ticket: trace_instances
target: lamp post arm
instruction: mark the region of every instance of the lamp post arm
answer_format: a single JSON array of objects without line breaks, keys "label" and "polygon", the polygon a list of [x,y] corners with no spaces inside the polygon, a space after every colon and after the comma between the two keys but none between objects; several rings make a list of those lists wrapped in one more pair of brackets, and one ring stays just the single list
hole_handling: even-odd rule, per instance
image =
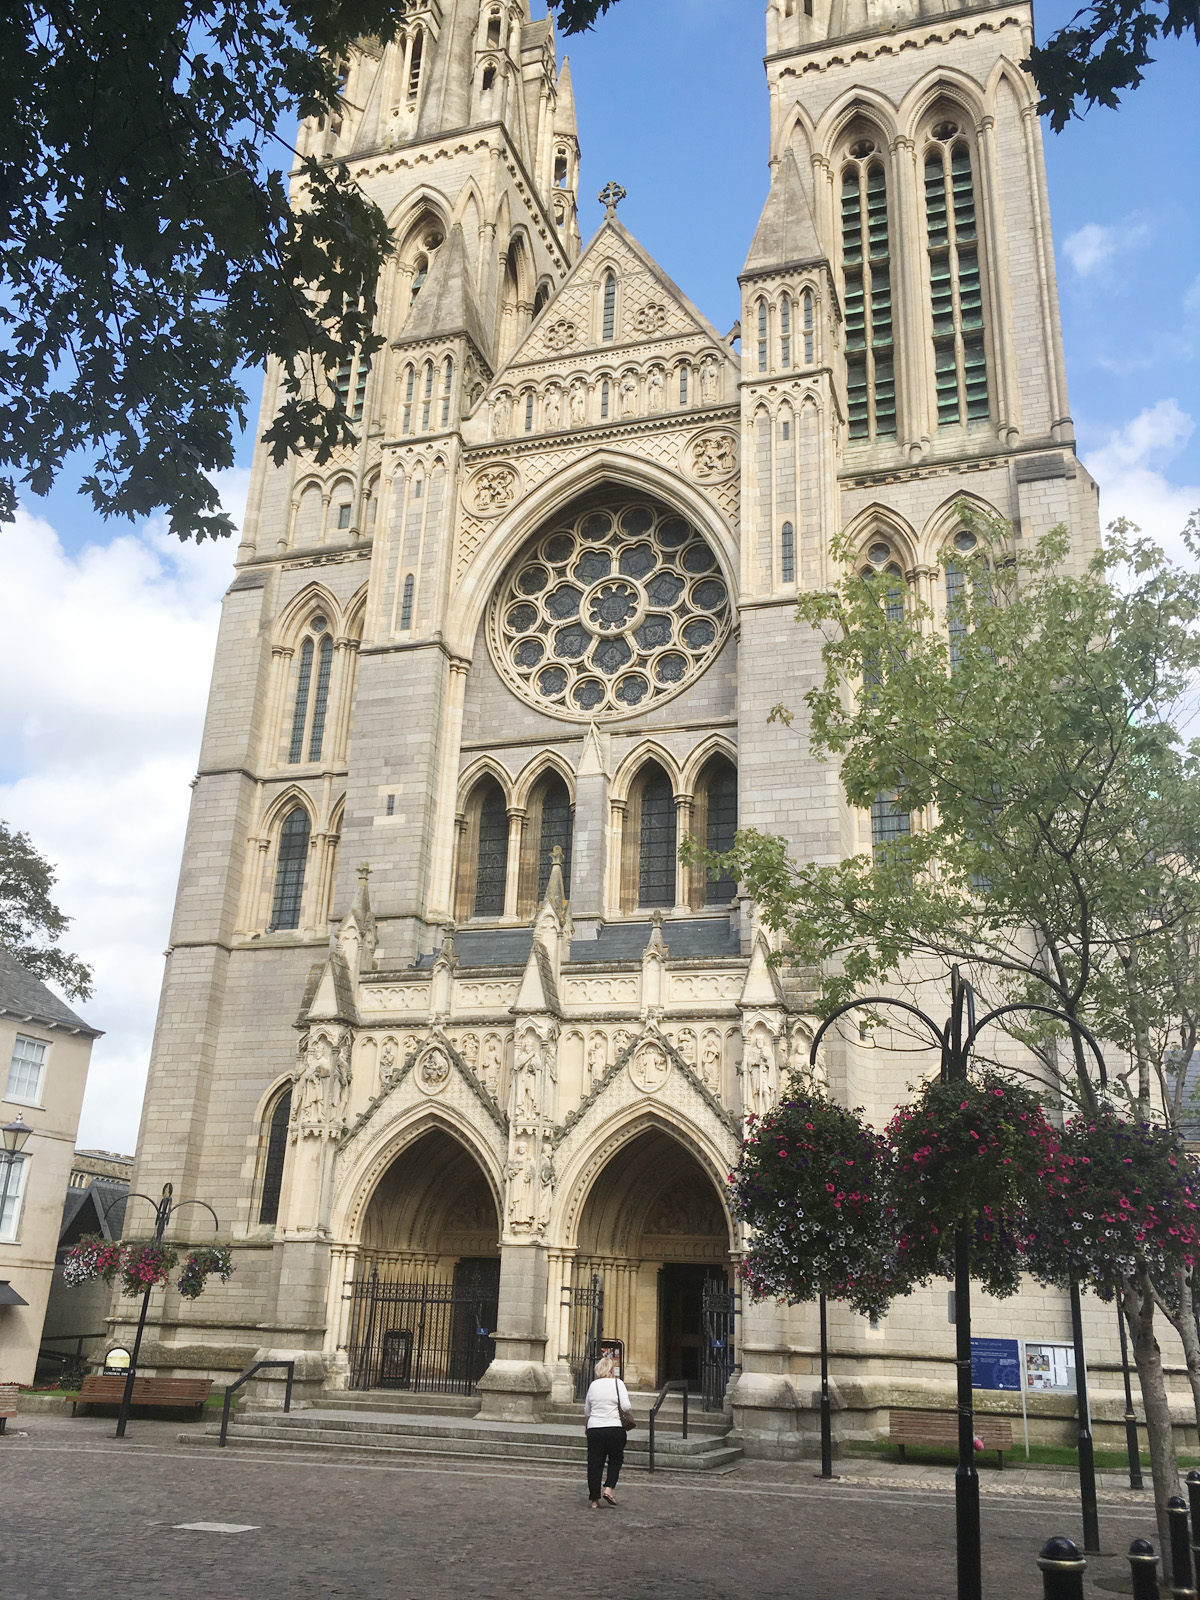
[{"label": "lamp post arm", "polygon": [[815,1066],[817,1049],[824,1036],[831,1026],[844,1015],[857,1008],[888,1006],[904,1010],[918,1018],[929,1030],[940,1049],[945,1050],[946,1043],[945,1036],[931,1017],[912,1003],[891,996],[872,996],[847,1002],[835,1009],[823,1022],[814,1037],[810,1050],[810,1066]]},{"label": "lamp post arm", "polygon": [[172,1207],[172,1215],[179,1210],[189,1206],[200,1206],[207,1210],[212,1217],[215,1229],[219,1230],[220,1226],[218,1217],[212,1206],[201,1200],[194,1199],[182,1201]]},{"label": "lamp post arm", "polygon": [[1029,1002],[1019,1002],[1003,1005],[985,1014],[972,1028],[964,1044],[963,1050],[964,1056],[969,1055],[980,1032],[990,1023],[1005,1015],[1021,1011],[1044,1014],[1064,1023],[1086,1040],[1096,1058],[1101,1088],[1108,1088],[1108,1075],[1103,1055],[1095,1038],[1089,1029],[1077,1019],[1058,1009]]}]

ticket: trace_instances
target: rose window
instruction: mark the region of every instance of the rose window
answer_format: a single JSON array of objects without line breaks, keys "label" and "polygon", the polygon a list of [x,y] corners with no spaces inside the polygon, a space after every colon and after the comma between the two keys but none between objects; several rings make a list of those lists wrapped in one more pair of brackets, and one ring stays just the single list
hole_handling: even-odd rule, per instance
[{"label": "rose window", "polygon": [[709,665],[730,630],[730,596],[714,552],[688,520],[665,507],[641,502],[627,506],[587,511],[536,537],[512,566],[493,603],[488,637],[495,662],[508,683],[536,707],[579,720],[630,714],[679,691]]}]

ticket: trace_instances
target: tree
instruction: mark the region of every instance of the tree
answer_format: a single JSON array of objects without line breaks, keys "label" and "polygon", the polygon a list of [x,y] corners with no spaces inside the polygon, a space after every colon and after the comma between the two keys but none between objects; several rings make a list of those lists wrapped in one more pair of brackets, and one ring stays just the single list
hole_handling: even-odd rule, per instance
[{"label": "tree", "polygon": [[[1080,11],[1041,46],[1032,46],[1027,63],[1042,95],[1039,107],[1057,133],[1070,119],[1095,104],[1116,107],[1122,90],[1137,88],[1152,57],[1149,51],[1156,39],[1192,35],[1200,44],[1200,4],[1195,0],[1098,0]],[[565,35],[586,31],[616,0],[547,0]]]},{"label": "tree", "polygon": [[92,992],[92,970],[77,957],[58,947],[71,919],[60,911],[50,896],[57,877],[52,865],[37,852],[27,834],[11,829],[0,820],[0,945],[37,977],[55,985],[70,998],[88,999]]},{"label": "tree", "polygon": [[[917,822],[911,835],[831,866],[791,863],[782,840],[740,832],[733,851],[712,864],[737,874],[768,925],[782,932],[799,962],[822,971],[822,1010],[882,982],[918,983],[940,967],[961,966],[996,1004],[1051,1005],[1130,1052],[1129,1071],[1114,1076],[1112,1090],[1149,1117],[1155,1041],[1195,1039],[1196,967],[1191,960],[1200,909],[1200,751],[1180,740],[1176,711],[1200,669],[1200,576],[1170,564],[1161,551],[1118,526],[1083,572],[1071,571],[1065,531],[1057,529],[1026,552],[999,521],[971,519],[960,506],[970,531],[955,542],[953,595],[945,617],[897,592],[898,580],[848,574],[835,591],[801,597],[798,616],[823,634],[824,679],[805,696],[813,752],[838,758],[849,802],[864,808],[881,796]],[[1170,1306],[1179,1326],[1190,1313],[1190,1264],[1169,1283],[1140,1267],[1119,1272],[1119,1294],[1134,1337],[1153,1455],[1161,1467],[1173,1450],[1153,1314]],[[1009,1031],[1033,1051],[1032,1075],[1048,1099],[1074,1101],[1092,1121],[1104,1110],[1080,1034],[1009,1017]]]},{"label": "tree", "polygon": [[[83,484],[99,512],[134,517],[165,507],[172,531],[184,538],[228,535],[233,529],[207,474],[233,463],[232,419],[245,420],[244,370],[274,358],[282,365],[284,402],[265,436],[278,463],[294,450],[314,451],[319,462],[355,434],[329,380],[342,364],[383,343],[373,329],[375,281],[390,244],[385,220],[341,165],[299,160],[280,132],[297,116],[334,114],[340,101],[339,63],[355,37],[391,38],[404,7],[394,0],[155,0],[16,0],[0,35],[0,75],[8,108],[0,135],[0,352],[0,487],[0,520],[12,520],[17,477],[44,494],[71,452],[86,451],[94,463]],[[272,161],[293,168],[295,194]]]}]

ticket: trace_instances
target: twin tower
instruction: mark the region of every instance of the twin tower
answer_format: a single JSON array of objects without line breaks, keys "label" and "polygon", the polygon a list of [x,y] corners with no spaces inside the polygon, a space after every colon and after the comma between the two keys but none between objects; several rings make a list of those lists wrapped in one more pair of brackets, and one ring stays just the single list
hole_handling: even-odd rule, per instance
[{"label": "twin tower", "polygon": [[[741,274],[741,325],[722,335],[623,227],[614,183],[600,231],[582,248],[576,217],[580,156],[569,67],[525,0],[410,0],[394,42],[361,41],[345,64],[338,115],[302,126],[299,150],[342,162],[387,215],[396,242],[377,295],[382,349],[345,365],[335,383],[360,438],[323,466],[256,453],[242,544],[226,598],[139,1144],[138,1190],[167,1181],[214,1204],[238,1261],[232,1283],[184,1306],[168,1292],[150,1355],[162,1370],[245,1366],[260,1347],[303,1351],[311,1389],[422,1383],[404,1363],[403,1296],[370,1300],[397,1283],[483,1297],[485,1338],[444,1357],[487,1415],[533,1417],[574,1390],[587,1328],[622,1341],[633,1386],[685,1377],[730,1408],[747,1450],[786,1456],[807,1449],[809,1313],[736,1304],[739,1236],[723,1194],[748,1112],[768,1109],[813,1033],[804,978],[769,963],[769,941],[736,884],[678,861],[685,833],[722,849],[741,825],[784,835],[797,860],[833,860],[920,824],[882,799],[870,812],[848,808],[834,768],[812,760],[803,723],[767,723],[770,706],[801,701],[819,670],[819,643],[793,620],[797,593],[833,582],[832,537],[847,534],[863,568],[894,571],[937,610],[964,500],[1010,519],[1024,541],[1064,521],[1082,551],[1097,537],[1096,492],[1072,449],[1035,88],[1021,67],[1032,38],[1029,4],[773,0],[767,11],[770,189]],[[885,1351],[898,1381],[940,1380],[952,1330],[917,1296],[875,1329],[846,1312],[835,1342],[867,1363]],[[835,1093],[882,1121],[920,1064],[856,1038],[833,1045],[822,1068]],[[1041,1297],[1024,1324],[1053,1337],[1059,1312]],[[267,371],[263,425],[279,400],[278,373]]]}]

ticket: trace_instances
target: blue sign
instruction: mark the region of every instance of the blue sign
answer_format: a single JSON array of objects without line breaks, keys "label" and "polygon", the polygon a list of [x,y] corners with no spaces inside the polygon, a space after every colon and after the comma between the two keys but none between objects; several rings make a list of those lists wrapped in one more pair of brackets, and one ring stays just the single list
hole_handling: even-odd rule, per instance
[{"label": "blue sign", "polygon": [[1018,1341],[1014,1339],[990,1338],[972,1338],[972,1387],[976,1389],[1021,1391],[1022,1387]]}]

